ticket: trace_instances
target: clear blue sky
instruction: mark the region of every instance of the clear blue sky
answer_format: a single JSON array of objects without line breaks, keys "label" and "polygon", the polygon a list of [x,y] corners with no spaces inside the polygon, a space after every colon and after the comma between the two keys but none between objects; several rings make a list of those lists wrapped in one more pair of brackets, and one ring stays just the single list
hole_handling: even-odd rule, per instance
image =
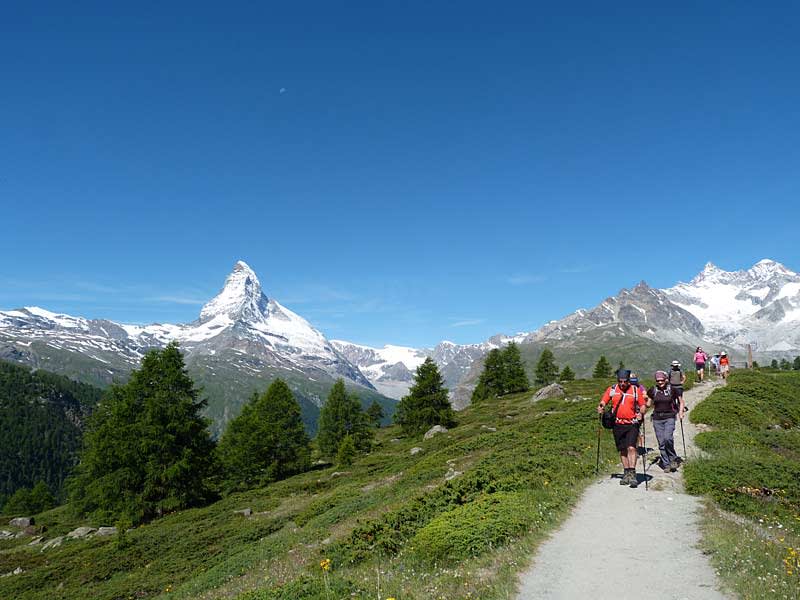
[{"label": "clear blue sky", "polygon": [[529,330],[644,280],[657,287],[692,278],[708,260],[728,269],[745,268],[767,256],[800,271],[800,44],[798,3],[702,2],[683,7],[662,3],[565,3],[557,10],[540,3],[372,2],[358,3],[129,3],[19,3],[5,6],[0,24],[0,308],[36,304],[52,310],[130,322],[191,321],[219,287],[238,258],[255,268],[268,294],[306,317],[328,336],[373,344],[431,345],[442,339],[474,343],[496,333]]}]

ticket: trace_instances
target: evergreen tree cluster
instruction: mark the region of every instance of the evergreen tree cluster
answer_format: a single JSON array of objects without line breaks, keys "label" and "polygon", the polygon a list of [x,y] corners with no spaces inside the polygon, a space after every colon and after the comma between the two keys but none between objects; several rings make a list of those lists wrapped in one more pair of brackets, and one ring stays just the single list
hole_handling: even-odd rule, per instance
[{"label": "evergreen tree cluster", "polygon": [[122,515],[135,523],[204,502],[212,495],[206,481],[214,468],[213,454],[215,445],[208,430],[208,422],[200,414],[206,402],[201,400],[185,368],[182,356],[176,344],[171,344],[162,350],[153,350],[143,358],[141,368],[133,372],[129,382],[125,385],[112,387],[93,415],[84,438],[84,447],[75,476],[70,482],[72,504],[79,513],[94,515],[96,519],[112,522]]},{"label": "evergreen tree cluster", "polygon": [[511,393],[523,392],[529,390],[530,386],[522,361],[520,352],[516,343],[511,342],[502,350],[494,348],[487,355],[484,362],[484,368],[472,396],[473,403]]},{"label": "evergreen tree cluster", "polygon": [[339,378],[336,382],[330,392],[327,400],[320,413],[317,438],[317,444],[321,454],[332,458],[336,457],[341,445],[347,439],[347,445],[352,444],[355,451],[360,452],[366,452],[371,448],[373,437],[373,426],[374,422],[363,409],[357,396],[347,391],[343,379]]},{"label": "evergreen tree cluster", "polygon": [[310,464],[310,442],[301,418],[300,407],[288,386],[282,379],[276,379],[262,395],[254,394],[249,403],[244,406],[240,415],[231,421],[218,445],[218,455],[224,474],[225,489],[245,489],[275,481],[307,470]]},{"label": "evergreen tree cluster", "polygon": [[39,497],[44,490],[58,498],[63,497],[63,485],[71,470],[77,462],[85,421],[102,396],[102,391],[90,385],[76,382],[62,376],[42,371],[32,371],[26,367],[0,360],[0,506],[18,491],[24,496],[36,490]]}]

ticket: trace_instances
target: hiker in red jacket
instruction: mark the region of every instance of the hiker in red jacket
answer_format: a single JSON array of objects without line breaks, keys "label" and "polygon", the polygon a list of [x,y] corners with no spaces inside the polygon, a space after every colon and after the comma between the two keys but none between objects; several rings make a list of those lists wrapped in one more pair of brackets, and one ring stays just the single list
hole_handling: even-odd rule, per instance
[{"label": "hiker in red jacket", "polygon": [[643,420],[646,409],[647,396],[641,393],[639,386],[632,386],[630,380],[630,370],[620,369],[617,373],[617,383],[606,390],[597,408],[597,413],[602,413],[607,403],[612,402],[612,410],[616,416],[613,431],[616,446],[619,451],[624,472],[620,484],[632,487],[637,487],[636,469],[637,453],[636,448],[640,424]]}]

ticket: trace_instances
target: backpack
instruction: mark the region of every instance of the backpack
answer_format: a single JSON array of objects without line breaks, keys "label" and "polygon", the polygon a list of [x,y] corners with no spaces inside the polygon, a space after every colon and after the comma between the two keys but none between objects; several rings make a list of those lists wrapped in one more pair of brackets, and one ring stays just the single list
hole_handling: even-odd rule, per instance
[{"label": "backpack", "polygon": [[[601,416],[601,422],[603,427],[607,429],[613,429],[616,421],[616,415],[619,408],[623,403],[626,394],[623,391],[623,396],[617,406],[611,410],[604,411]],[[638,394],[639,392],[638,385],[630,385],[633,390],[634,402],[634,408],[636,408],[639,398]],[[617,386],[615,383],[611,388],[609,403],[613,406],[613,398],[617,392]]]},{"label": "backpack", "polygon": [[680,386],[683,375],[683,371],[680,369],[670,369],[669,374],[669,385],[675,385]]},{"label": "backpack", "polygon": [[[679,411],[680,404],[677,399],[673,398],[672,387],[669,382],[663,390],[671,400],[672,405],[674,413]],[[655,400],[655,396],[660,390],[656,386],[649,388],[652,395],[653,402]]]}]

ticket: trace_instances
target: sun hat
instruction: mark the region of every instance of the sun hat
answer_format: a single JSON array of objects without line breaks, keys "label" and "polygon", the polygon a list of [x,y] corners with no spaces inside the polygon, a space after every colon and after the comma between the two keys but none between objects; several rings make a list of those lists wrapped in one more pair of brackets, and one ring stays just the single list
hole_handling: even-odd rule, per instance
[{"label": "sun hat", "polygon": [[656,380],[663,379],[661,380],[666,380],[668,376],[666,372],[662,370],[659,370],[655,372],[654,377]]}]

